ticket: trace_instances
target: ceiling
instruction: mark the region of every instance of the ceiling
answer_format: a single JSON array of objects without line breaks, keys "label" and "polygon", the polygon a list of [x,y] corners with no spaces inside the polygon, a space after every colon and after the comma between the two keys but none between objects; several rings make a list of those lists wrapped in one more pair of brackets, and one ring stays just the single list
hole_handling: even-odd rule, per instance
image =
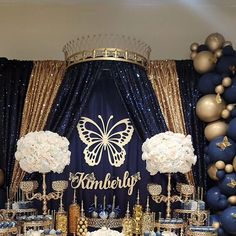
[{"label": "ceiling", "polygon": [[216,32],[222,33],[226,39],[232,41],[236,46],[236,0],[123,0],[0,0],[0,27],[1,31],[0,44],[0,56],[25,60],[63,59],[62,47],[68,41],[78,36],[105,33],[116,33],[134,37],[146,42],[151,46],[152,50],[151,59],[184,59],[189,58],[189,45],[194,41],[202,43],[209,33]]}]

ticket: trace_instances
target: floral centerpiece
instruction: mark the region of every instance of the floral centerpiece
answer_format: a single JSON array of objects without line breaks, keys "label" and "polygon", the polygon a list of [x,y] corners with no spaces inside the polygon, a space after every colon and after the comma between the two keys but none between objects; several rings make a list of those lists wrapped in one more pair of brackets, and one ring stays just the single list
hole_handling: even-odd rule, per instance
[{"label": "floral centerpiece", "polygon": [[52,171],[56,173],[62,173],[66,165],[69,165],[70,161],[69,141],[64,137],[62,137],[55,133],[48,131],[31,132],[26,135],[18,140],[17,145],[17,150],[15,156],[16,160],[19,161],[20,167],[25,171],[29,173],[36,172],[42,173],[43,178],[42,187],[42,193],[33,193],[34,189],[33,187],[34,185],[32,181],[22,181],[20,187],[25,193],[28,200],[36,199],[43,202],[43,214],[46,215],[47,213],[47,201],[52,199],[56,200],[63,197],[63,192],[67,187],[67,181],[54,181],[52,184],[53,192],[46,194],[47,185],[46,182],[46,173]]},{"label": "floral centerpiece", "polygon": [[[175,195],[171,196],[171,173],[175,173],[179,172],[184,174],[190,171],[192,167],[196,162],[197,158],[194,154],[194,151],[190,135],[185,136],[185,135],[178,133],[174,133],[170,131],[166,131],[168,132],[158,134],[145,141],[142,147],[143,154],[141,159],[146,160],[146,168],[150,173],[150,175],[154,175],[158,173],[167,173],[168,177],[167,192],[167,196],[160,194],[162,190],[162,186],[155,184],[149,184],[148,187],[149,192],[152,196],[153,200],[158,203],[162,202],[166,202],[167,206],[166,213],[166,217],[169,218],[171,217],[171,202],[182,201],[181,197]],[[188,199],[186,197],[185,201]]]},{"label": "floral centerpiece", "polygon": [[192,167],[196,162],[197,158],[194,154],[194,151],[190,135],[185,136],[185,135],[178,133],[174,133],[170,131],[166,131],[168,132],[158,134],[148,139],[143,143],[142,150],[143,151],[142,158],[144,160],[146,160],[146,168],[150,173],[150,175],[154,175],[158,172],[163,173],[175,173],[179,172],[184,174],[190,171]]},{"label": "floral centerpiece", "polygon": [[47,173],[51,171],[58,173],[62,173],[66,165],[69,165],[70,161],[70,151],[68,150],[69,142],[66,137],[62,137],[57,134],[50,131],[37,131],[35,132],[31,132],[24,136],[19,139],[17,143],[17,150],[15,154],[16,161],[19,161],[20,167],[25,171],[29,173],[36,172],[43,173]]}]

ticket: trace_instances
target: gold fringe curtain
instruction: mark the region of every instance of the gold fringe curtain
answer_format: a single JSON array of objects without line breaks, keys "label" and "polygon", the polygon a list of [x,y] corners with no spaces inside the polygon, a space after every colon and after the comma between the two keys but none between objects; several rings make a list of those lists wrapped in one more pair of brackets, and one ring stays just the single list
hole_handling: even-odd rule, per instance
[{"label": "gold fringe curtain", "polygon": [[[30,132],[43,130],[46,124],[47,119],[53,103],[55,97],[57,93],[63,78],[66,66],[64,62],[58,61],[36,61],[33,68],[26,96],[23,112],[21,128],[20,133],[20,137],[21,137]],[[13,175],[11,183],[11,190],[10,197],[13,198],[16,192],[21,181],[23,180],[25,173],[20,167],[18,162],[16,161],[14,166]]]},{"label": "gold fringe curtain", "polygon": [[[187,134],[185,126],[185,122],[183,113],[183,109],[181,99],[179,87],[177,70],[176,69],[176,65],[174,60],[167,60],[163,61],[151,61],[148,68],[148,76],[152,84],[154,90],[159,102],[162,112],[168,128],[171,131],[179,133]],[[194,180],[192,172],[186,175],[188,182],[194,185]]]}]

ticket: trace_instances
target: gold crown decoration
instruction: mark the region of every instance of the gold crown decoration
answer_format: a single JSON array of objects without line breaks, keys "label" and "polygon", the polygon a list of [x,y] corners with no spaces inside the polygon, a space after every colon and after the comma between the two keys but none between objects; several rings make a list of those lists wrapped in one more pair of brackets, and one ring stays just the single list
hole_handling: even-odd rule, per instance
[{"label": "gold crown decoration", "polygon": [[100,35],[84,36],[68,42],[63,48],[64,53],[66,62],[68,67],[72,65],[87,61],[104,60],[123,61],[136,64],[146,68],[148,64],[150,56],[151,50],[150,46],[143,42],[134,38],[122,35],[112,34],[98,34]]}]

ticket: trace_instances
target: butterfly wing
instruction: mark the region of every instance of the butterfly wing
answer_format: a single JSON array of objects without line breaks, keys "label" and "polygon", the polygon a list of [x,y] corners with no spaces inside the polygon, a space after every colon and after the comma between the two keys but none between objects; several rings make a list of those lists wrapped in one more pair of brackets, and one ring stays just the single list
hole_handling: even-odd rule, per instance
[{"label": "butterfly wing", "polygon": [[[129,143],[132,137],[134,130],[133,125],[132,127],[131,121],[127,118],[122,120],[121,120],[114,125],[109,131],[108,133],[109,141],[111,141],[119,143],[123,146],[124,146],[128,143]],[[112,133],[113,130],[119,126],[124,126],[124,128],[120,131]]]},{"label": "butterfly wing", "polygon": [[83,152],[86,163],[91,166],[94,166],[99,164],[101,160],[102,154],[104,148],[102,142],[103,131],[100,128],[94,121],[89,118],[85,117],[81,117],[80,121],[78,122],[77,127],[80,139],[87,145]]},{"label": "butterfly wing", "polygon": [[[129,119],[123,119],[118,122],[109,130],[108,134],[108,138],[109,142],[107,146],[108,159],[111,165],[117,167],[121,166],[124,162],[125,160],[126,152],[124,148],[123,147],[131,140],[133,133],[134,130],[132,125]],[[112,133],[116,127],[117,129],[119,125],[123,128],[121,129],[123,130]]]},{"label": "butterfly wing", "polygon": [[107,151],[108,159],[111,165],[116,167],[120,167],[124,162],[125,160],[126,152],[124,148],[116,142],[110,141],[107,146]]}]

